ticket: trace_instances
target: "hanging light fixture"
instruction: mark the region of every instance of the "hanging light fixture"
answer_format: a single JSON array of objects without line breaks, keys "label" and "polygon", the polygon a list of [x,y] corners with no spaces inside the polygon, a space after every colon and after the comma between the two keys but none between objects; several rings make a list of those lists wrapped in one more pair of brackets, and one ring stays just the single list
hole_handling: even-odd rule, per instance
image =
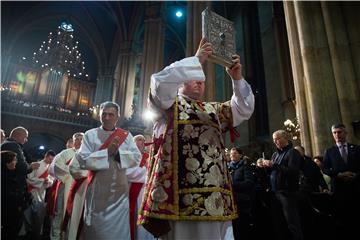
[{"label": "hanging light fixture", "polygon": [[79,42],[74,40],[74,30],[71,24],[63,22],[58,26],[56,35],[54,37],[51,31],[48,36],[48,41],[43,41],[38,51],[34,53],[32,58],[34,66],[43,67],[47,67],[51,70],[62,73],[68,72],[76,73],[80,73],[76,75],[73,74],[74,78],[81,79],[85,80],[88,75],[85,71],[84,62],[81,58],[81,54],[78,50],[74,51],[73,49],[77,49]]}]

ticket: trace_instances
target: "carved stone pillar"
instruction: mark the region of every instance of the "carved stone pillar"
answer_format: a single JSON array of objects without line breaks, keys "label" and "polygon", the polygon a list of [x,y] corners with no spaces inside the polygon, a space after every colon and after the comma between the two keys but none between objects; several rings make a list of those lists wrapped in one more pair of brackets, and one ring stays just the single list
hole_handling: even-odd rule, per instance
[{"label": "carved stone pillar", "polygon": [[121,115],[121,119],[126,118],[130,118],[132,113],[132,109],[131,107],[133,102],[134,92],[135,79],[136,59],[136,55],[132,52],[131,47],[132,42],[128,41],[129,42],[124,42],[120,43],[120,50],[114,75],[113,101],[117,102],[120,106]]},{"label": "carved stone pillar", "polygon": [[[350,121],[358,114],[359,105],[358,90],[354,89],[356,85],[351,75],[354,73],[348,51],[346,45],[346,33],[340,30],[342,28],[341,21],[344,13],[337,9],[318,2],[284,2],[284,6],[287,26],[295,86],[295,90],[297,105],[297,110],[299,117],[302,130],[302,142],[311,144],[313,155],[323,154],[324,149],[333,143],[330,131],[330,126],[334,123],[343,122],[348,126],[349,134],[349,141],[353,139],[353,135]],[[308,130],[305,126],[309,126]]]},{"label": "carved stone pillar", "polygon": [[142,66],[142,74],[140,86],[140,93],[142,93],[139,103],[139,111],[142,112],[146,108],[150,85],[151,75],[159,71],[163,68],[164,41],[164,26],[161,14],[162,3],[156,2],[149,2],[146,8],[146,11],[144,31],[144,48]]},{"label": "carved stone pillar", "polygon": [[295,96],[293,80],[291,68],[290,58],[288,48],[288,42],[286,30],[285,21],[282,4],[281,2],[274,2],[273,5],[274,34],[276,41],[276,45],[277,53],[279,57],[280,79],[282,84],[282,90],[283,94],[282,105],[284,110],[285,118],[289,118],[292,119],[296,117],[294,100]]},{"label": "carved stone pillar", "polygon": [[[211,7],[211,2],[202,2],[192,1],[188,3],[187,33],[186,48],[186,56],[194,56],[199,45],[202,35],[202,14],[201,16],[202,11],[206,9],[206,7]],[[205,99],[203,100],[210,101],[215,101],[216,94],[215,75],[215,68],[214,64],[210,62],[206,62],[203,67],[206,76],[206,80]]]},{"label": "carved stone pillar", "polygon": [[[321,2],[322,11],[324,18],[325,25],[328,41],[335,80],[342,122],[347,126],[348,136],[349,141],[355,141],[354,131],[351,127],[353,121],[360,120],[360,91],[359,86],[356,81],[356,75],[350,47],[350,42],[348,38],[347,28],[344,21],[342,8],[342,4],[339,2]],[[359,23],[360,18],[358,17],[356,22]],[[359,52],[353,54],[358,56]]]},{"label": "carved stone pillar", "polygon": [[284,3],[284,11],[285,15],[288,38],[289,43],[290,57],[291,58],[293,75],[296,100],[296,114],[301,127],[300,135],[301,143],[304,147],[307,153],[307,154],[312,152],[312,148],[310,132],[309,119],[307,105],[306,95],[304,81],[304,72],[302,58],[301,60],[300,41],[297,26],[296,18],[293,3]]}]

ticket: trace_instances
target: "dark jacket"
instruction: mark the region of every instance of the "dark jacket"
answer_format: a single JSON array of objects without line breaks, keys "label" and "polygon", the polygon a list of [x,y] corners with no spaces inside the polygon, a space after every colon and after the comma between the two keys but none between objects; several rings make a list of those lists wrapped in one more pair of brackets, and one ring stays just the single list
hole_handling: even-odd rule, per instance
[{"label": "dark jacket", "polygon": [[4,141],[5,142],[1,145],[1,149],[2,151],[7,150],[14,152],[17,154],[17,158],[16,171],[17,175],[21,176],[25,176],[32,171],[29,165],[26,160],[23,149],[23,146],[15,141],[14,139],[9,138]]},{"label": "dark jacket", "polygon": [[348,154],[347,163],[345,163],[341,156],[340,152],[336,144],[326,150],[324,154],[324,167],[323,172],[331,177],[331,181],[332,189],[336,192],[336,177],[338,173],[349,171],[356,173],[357,175],[355,179],[352,184],[356,184],[357,187],[359,187],[360,177],[360,146],[348,143],[347,144]]},{"label": "dark jacket", "polygon": [[235,195],[239,213],[244,212],[249,213],[251,210],[255,192],[255,184],[256,180],[254,171],[248,163],[244,160],[240,160],[239,162],[231,162],[229,167],[232,179],[232,184]]},{"label": "dark jacket", "polygon": [[277,191],[290,192],[295,192],[299,190],[299,175],[301,166],[303,161],[302,157],[298,151],[294,149],[290,142],[283,150],[279,149],[273,154],[271,159],[273,162],[273,166],[270,170],[270,179],[272,191],[277,192]]},{"label": "dark jacket", "polygon": [[17,177],[16,170],[8,170],[5,163],[2,162],[1,177],[1,239],[17,239],[17,235],[21,227],[23,220],[23,212],[28,205],[28,202],[26,198],[26,194],[23,181]]},{"label": "dark jacket", "polygon": [[319,192],[319,187],[320,185],[322,189],[328,189],[327,185],[324,179],[320,169],[316,163],[309,157],[304,155],[303,159],[303,163],[301,167],[300,182],[300,190],[306,191],[309,192]]},{"label": "dark jacket", "polygon": [[17,162],[15,172],[10,174],[15,174],[19,185],[17,191],[21,191],[22,196],[26,196],[29,202],[32,194],[28,194],[27,189],[27,184],[26,180],[28,172],[29,173],[33,171],[27,162],[24,154],[22,145],[16,142],[14,139],[9,138],[4,141],[4,142],[1,146],[1,151],[6,150],[14,152],[17,154]]}]

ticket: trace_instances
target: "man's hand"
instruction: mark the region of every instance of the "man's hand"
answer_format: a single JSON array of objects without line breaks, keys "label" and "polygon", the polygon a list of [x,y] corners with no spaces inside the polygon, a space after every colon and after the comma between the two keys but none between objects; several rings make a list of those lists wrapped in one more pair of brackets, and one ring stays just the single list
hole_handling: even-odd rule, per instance
[{"label": "man's hand", "polygon": [[213,47],[211,43],[207,42],[205,38],[202,38],[199,45],[198,49],[195,55],[197,57],[198,57],[201,64],[205,63],[205,62],[209,56],[211,56],[213,52]]},{"label": "man's hand", "polygon": [[345,181],[351,181],[356,177],[356,173],[349,171],[344,172],[338,173],[337,177]]},{"label": "man's hand", "polygon": [[38,162],[32,162],[30,165],[31,169],[34,170],[38,169],[40,167],[40,163]]},{"label": "man's hand", "polygon": [[329,193],[331,192],[327,189],[325,188],[320,191],[323,193]]},{"label": "man's hand", "polygon": [[109,145],[107,149],[108,149],[108,154],[109,156],[113,156],[117,153],[120,143],[120,139],[119,137],[115,137],[111,143]]},{"label": "man's hand", "polygon": [[242,65],[240,63],[240,56],[238,55],[232,55],[232,60],[233,64],[230,68],[226,67],[226,70],[230,77],[234,80],[241,80],[243,78],[242,73]]},{"label": "man's hand", "polygon": [[268,167],[272,167],[273,165],[272,161],[270,160],[268,160],[260,158],[259,160],[258,158],[256,165],[261,168]]}]

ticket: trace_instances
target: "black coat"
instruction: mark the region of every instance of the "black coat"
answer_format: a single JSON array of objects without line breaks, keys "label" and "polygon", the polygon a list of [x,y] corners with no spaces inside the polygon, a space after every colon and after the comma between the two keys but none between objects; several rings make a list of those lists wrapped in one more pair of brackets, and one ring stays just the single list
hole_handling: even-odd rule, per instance
[{"label": "black coat", "polygon": [[7,150],[10,151],[15,152],[17,155],[17,160],[16,169],[17,175],[21,176],[25,176],[32,171],[27,161],[26,160],[22,145],[16,142],[14,139],[9,138],[4,141],[4,142],[1,146],[1,151]]},{"label": "black coat", "polygon": [[348,143],[348,154],[347,163],[345,163],[341,156],[340,152],[336,144],[326,150],[324,154],[324,167],[323,172],[331,177],[331,183],[335,192],[336,190],[336,177],[338,173],[349,171],[356,173],[357,175],[353,183],[359,186],[360,178],[360,146]]},{"label": "black coat", "polygon": [[270,175],[274,177],[270,179],[272,185],[276,187],[272,191],[295,192],[299,190],[299,176],[301,167],[303,163],[303,159],[299,152],[296,149],[295,150],[290,142],[284,149],[278,149],[272,156],[273,166],[270,170]]},{"label": "black coat", "polygon": [[28,172],[29,173],[33,171],[27,162],[23,151],[22,145],[17,143],[16,141],[10,138],[9,138],[5,140],[5,141],[1,146],[1,151],[7,150],[10,151],[15,152],[17,155],[17,162],[15,171],[10,173],[16,175],[17,183],[19,185],[18,188],[20,188],[16,191],[21,191],[22,196],[26,196],[29,202],[32,195],[27,193],[27,184],[26,180]]},{"label": "black coat", "polygon": [[21,227],[23,220],[23,212],[28,205],[26,198],[26,194],[23,182],[18,178],[15,170],[11,171],[7,169],[6,164],[2,164],[1,175],[1,228],[2,226],[1,235],[1,239],[17,239],[17,235]]},{"label": "black coat", "polygon": [[328,189],[327,185],[325,181],[321,172],[321,170],[315,162],[309,157],[304,155],[303,160],[303,164],[301,168],[302,173],[301,176],[300,185],[300,189],[305,191],[312,192],[319,192],[319,186],[321,186],[323,190],[324,189]]},{"label": "black coat", "polygon": [[240,160],[240,161],[236,163],[232,161],[230,165],[230,169],[232,180],[232,184],[235,195],[239,213],[244,212],[250,213],[255,192],[255,184],[256,180],[255,173],[250,165],[244,160]]}]

